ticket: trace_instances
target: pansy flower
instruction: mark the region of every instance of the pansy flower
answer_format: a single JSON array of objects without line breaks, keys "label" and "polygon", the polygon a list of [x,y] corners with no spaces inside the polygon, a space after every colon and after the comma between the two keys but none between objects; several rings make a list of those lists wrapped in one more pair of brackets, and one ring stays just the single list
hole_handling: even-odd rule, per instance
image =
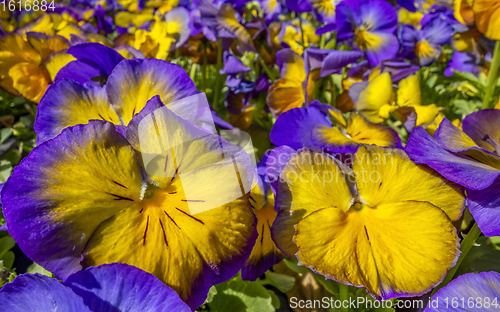
[{"label": "pansy flower", "polygon": [[281,4],[279,0],[263,0],[259,2],[261,6],[263,11],[265,20],[267,24],[269,24],[274,21],[278,19],[279,14],[281,14],[282,9]]},{"label": "pansy flower", "polygon": [[228,279],[238,272],[250,253],[256,238],[255,221],[248,199],[254,169],[247,153],[216,135],[200,128],[179,117],[161,103],[159,96],[154,96],[138,114],[134,115],[125,130],[126,138],[118,132],[112,123],[101,120],[91,120],[86,124],[66,128],[55,138],[37,146],[14,171],[2,190],[3,212],[11,234],[25,254],[61,279],[87,267],[116,262],[127,263],[151,273],[176,291],[183,300],[193,309],[203,303],[210,287]]},{"label": "pansy flower", "polygon": [[164,284],[154,276],[135,267],[124,264],[115,263],[101,265],[97,267],[91,267],[71,275],[62,282],[44,275],[36,274],[23,274],[17,277],[10,283],[4,285],[0,292],[0,305],[8,312],[43,311],[99,312],[103,311],[128,312],[152,311],[165,312],[169,311],[190,312],[190,308],[181,300],[176,292]]},{"label": "pansy flower", "polygon": [[271,228],[276,217],[277,213],[274,208],[274,196],[266,172],[266,165],[276,160],[270,159],[266,154],[257,165],[258,174],[257,175],[257,183],[253,188],[249,196],[250,203],[257,220],[257,226],[258,236],[254,246],[250,255],[242,269],[241,275],[242,279],[254,281],[263,274],[275,264],[279,263],[284,257],[273,241],[271,235]]},{"label": "pansy flower", "polygon": [[356,110],[364,117],[368,120],[375,123],[381,123],[390,116],[390,113],[397,112],[406,119],[410,114],[415,113],[413,124],[410,128],[417,126],[426,125],[432,122],[442,109],[434,104],[426,105],[422,105],[420,84],[417,76],[411,75],[401,80],[398,86],[397,94],[394,93],[391,78],[389,72],[385,72],[375,77],[372,81],[354,84],[349,90],[349,94],[356,106]]},{"label": "pansy flower", "polygon": [[336,6],[343,0],[309,0],[311,6],[314,10],[319,21],[324,23],[331,24],[335,24],[335,16]]},{"label": "pansy flower", "polygon": [[154,17],[154,21],[147,25],[145,29],[139,29],[135,31],[135,38],[133,47],[143,52],[146,57],[162,59],[166,59],[169,53],[184,44],[187,40],[190,34],[190,30],[189,26],[190,16],[189,12],[183,7],[176,7],[160,17],[155,15]]},{"label": "pansy flower", "polygon": [[10,34],[0,38],[0,86],[8,92],[16,95],[20,95],[33,102],[38,103],[44,94],[48,86],[52,81],[60,69],[74,58],[63,51],[69,47],[68,41],[62,37],[58,36],[50,36],[39,33],[26,33],[26,41],[20,36],[16,34]]},{"label": "pansy flower", "polygon": [[[354,113],[350,113],[347,122],[341,111],[330,106],[315,101],[307,107],[296,108],[288,111],[280,115],[276,121],[270,133],[270,138],[274,145],[279,146],[285,145],[295,149],[299,149],[303,147],[308,147],[313,149],[322,148],[329,152],[338,153],[355,153],[358,147],[362,144],[371,144],[379,146],[397,147],[401,147],[400,138],[394,130],[381,125],[369,122],[364,118]],[[334,121],[335,127],[332,123],[328,118]]]},{"label": "pansy flower", "polygon": [[424,25],[423,25],[421,29],[416,29],[411,25],[405,25],[400,28],[399,35],[402,46],[417,57],[421,66],[426,66],[431,64],[438,60],[441,55],[441,46],[450,43],[450,40],[454,33],[453,29],[449,23],[439,17],[435,17]]},{"label": "pansy flower", "polygon": [[230,3],[223,3],[220,7],[207,0],[201,0],[198,7],[201,14],[201,20],[203,27],[203,33],[207,39],[216,42],[218,38],[233,38],[238,40],[238,49],[240,52],[249,51],[255,52],[255,48],[252,37],[239,20],[236,12]]},{"label": "pansy flower", "polygon": [[305,101],[305,92],[303,84],[306,79],[305,67],[303,58],[290,49],[284,49],[276,52],[276,57],[277,63],[280,69],[280,79],[276,80],[270,88],[267,97],[267,103],[272,113],[278,115],[293,108],[302,106]]},{"label": "pansy flower", "polygon": [[385,59],[390,59],[396,56],[399,46],[398,40],[395,34],[398,22],[396,10],[387,1],[379,0],[354,0],[350,1],[343,1],[336,7],[337,33],[337,40],[347,40],[356,49],[364,52],[371,65],[375,66]]},{"label": "pansy flower", "polygon": [[281,28],[279,34],[279,38],[283,47],[292,49],[295,52],[300,55],[302,55],[305,48],[309,47],[311,44],[315,44],[319,43],[320,38],[316,33],[313,24],[308,20],[302,20],[302,26],[300,26],[300,19],[295,19],[289,22],[285,22],[281,23]]},{"label": "pansy flower", "polygon": [[498,311],[500,294],[500,274],[497,272],[483,272],[476,274],[469,273],[458,277],[450,282],[448,285],[438,291],[432,298],[432,304],[428,305],[424,312],[444,312],[449,310],[452,305],[459,307],[454,311],[487,312],[493,312]]},{"label": "pansy flower", "polygon": [[468,72],[473,74],[478,77],[480,73],[486,71],[485,67],[483,66],[483,62],[481,58],[478,58],[476,54],[472,53],[467,53],[455,51],[452,57],[448,63],[448,66],[444,72],[444,76],[450,76],[454,75],[453,70],[463,72]]},{"label": "pansy flower", "polygon": [[415,165],[402,150],[370,146],[361,146],[354,155],[352,169],[327,154],[314,152],[305,148],[291,154],[281,172],[276,197],[277,218],[272,226],[272,236],[278,247],[289,257],[296,257],[299,263],[330,279],[346,284],[365,288],[378,299],[387,299],[397,297],[413,297],[427,292],[440,283],[449,269],[453,267],[459,256],[458,237],[451,221],[459,219],[464,208],[465,201],[462,188],[448,181],[426,166]]},{"label": "pansy flower", "polygon": [[411,134],[405,149],[415,163],[429,165],[449,180],[467,187],[467,198],[470,211],[483,233],[488,236],[500,236],[500,179],[497,179],[500,175],[500,110],[492,109],[486,109],[469,115],[464,118],[462,126],[463,132],[445,118],[432,138],[423,128],[416,128]]}]

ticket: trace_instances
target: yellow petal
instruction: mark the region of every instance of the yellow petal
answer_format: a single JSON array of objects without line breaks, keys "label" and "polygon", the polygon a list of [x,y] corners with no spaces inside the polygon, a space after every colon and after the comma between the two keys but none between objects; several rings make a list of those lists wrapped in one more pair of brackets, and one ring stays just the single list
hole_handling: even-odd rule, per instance
[{"label": "yellow petal", "polygon": [[47,70],[49,74],[51,81],[54,81],[55,76],[56,76],[60,69],[61,69],[70,62],[76,60],[76,58],[69,54],[65,51],[60,51],[53,53],[45,60],[44,65],[44,66]]},{"label": "yellow petal", "polygon": [[[310,214],[297,224],[294,239],[298,247],[297,257],[300,263],[330,278],[345,284],[364,287],[379,299],[385,299],[402,296],[414,296],[422,294],[439,284],[447,272],[455,263],[459,256],[458,241],[454,226],[443,212],[429,203],[408,201],[371,207],[364,205],[346,212],[333,208],[324,208]],[[334,205],[333,198],[327,202]]]},{"label": "yellow petal", "polygon": [[317,153],[304,149],[291,156],[286,166],[280,175],[276,200],[276,207],[279,212],[272,229],[274,239],[278,247],[289,257],[293,257],[298,250],[292,239],[295,232],[295,225],[301,220],[310,214],[323,208],[331,207],[343,211],[348,210],[354,200],[342,172],[335,159],[325,153]]},{"label": "yellow petal", "polygon": [[12,79],[9,75],[9,70],[15,65],[23,62],[32,63],[38,65],[41,63],[41,57],[28,43],[23,40],[21,36],[15,34],[11,34],[0,38],[0,86],[4,89],[13,94],[19,94],[14,88]]},{"label": "yellow petal", "polygon": [[27,38],[29,43],[40,55],[42,59],[42,62],[46,60],[49,55],[54,52],[67,49],[69,48],[69,44],[67,40],[59,36],[45,37],[46,36],[29,35],[28,33]]},{"label": "yellow petal", "polygon": [[475,0],[472,7],[473,11],[475,15],[475,20],[478,30],[490,39],[495,40],[500,40],[500,32],[497,31],[500,29],[500,1],[496,0]]},{"label": "yellow petal", "polygon": [[391,78],[389,73],[382,73],[382,74],[373,79],[363,91],[361,91],[357,102],[355,103],[357,111],[364,117],[370,121],[376,123],[381,123],[385,120],[380,114],[380,109],[385,105],[392,106],[394,98]]},{"label": "yellow petal", "polygon": [[397,104],[400,106],[408,106],[412,107],[416,105],[422,105],[421,96],[421,91],[418,77],[416,75],[412,75],[400,81],[399,86],[397,93]]},{"label": "yellow petal", "polygon": [[397,134],[388,128],[384,127],[380,125],[371,123],[367,121],[362,117],[356,114],[351,113],[349,119],[348,126],[346,132],[355,143],[365,144],[381,146],[396,147],[397,138]]},{"label": "yellow petal", "polygon": [[343,114],[341,111],[335,108],[330,108],[329,110],[329,114],[331,118],[335,121],[340,128],[343,129],[347,128],[347,123]]},{"label": "yellow petal", "polygon": [[273,114],[278,115],[284,112],[293,108],[300,107],[304,104],[305,96],[303,88],[302,83],[297,82],[284,79],[278,79],[269,89],[267,97],[267,103],[270,109]]},{"label": "yellow petal", "polygon": [[410,161],[409,157],[400,149],[388,149],[372,146],[362,146],[357,151],[353,165],[353,169],[357,178],[356,182],[361,202],[370,207],[377,207],[381,205],[398,203],[408,201],[428,202],[444,211],[451,220],[457,220],[461,216],[465,203],[464,193],[462,187],[447,180],[433,170],[424,165],[417,165]]},{"label": "yellow petal", "polygon": [[443,107],[439,107],[434,104],[429,104],[431,105],[423,105],[413,106],[417,115],[417,119],[416,126],[420,126],[428,124],[432,122],[444,108]]},{"label": "yellow petal", "polygon": [[18,63],[9,70],[9,75],[13,82],[14,89],[27,99],[35,103],[38,103],[44,94],[50,81],[50,78],[48,72],[36,65],[29,63]]}]

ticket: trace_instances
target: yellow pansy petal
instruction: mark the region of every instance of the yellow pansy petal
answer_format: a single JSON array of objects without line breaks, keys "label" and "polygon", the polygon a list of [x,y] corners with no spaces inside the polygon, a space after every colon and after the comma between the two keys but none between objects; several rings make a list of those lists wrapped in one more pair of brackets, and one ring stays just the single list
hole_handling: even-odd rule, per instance
[{"label": "yellow pansy petal", "polygon": [[344,116],[343,115],[342,111],[339,110],[335,108],[330,108],[329,110],[329,114],[331,118],[335,121],[340,128],[343,129],[347,128],[347,123]]},{"label": "yellow pansy petal", "polygon": [[284,112],[293,108],[300,107],[304,104],[305,100],[305,94],[303,88],[302,83],[297,82],[284,79],[278,79],[269,89],[267,97],[267,103],[270,109],[273,114],[278,115]]},{"label": "yellow pansy petal", "polygon": [[500,34],[497,29],[500,29],[500,1],[496,0],[475,0],[472,6],[473,11],[475,16],[475,20],[478,30],[490,39],[495,40],[500,40]]},{"label": "yellow pansy petal", "polygon": [[46,60],[49,55],[54,52],[67,49],[69,48],[69,44],[67,40],[62,37],[58,36],[49,37],[42,34],[28,34],[27,37],[29,43],[40,55],[42,59],[42,62]]},{"label": "yellow pansy petal", "polygon": [[423,105],[413,106],[417,115],[417,117],[416,126],[420,126],[428,124],[432,122],[444,108],[443,107],[439,107],[434,104],[429,104],[431,105]]},{"label": "yellow pansy petal", "polygon": [[337,164],[337,161],[327,154],[314,152],[304,149],[291,156],[281,174],[276,199],[276,207],[278,211],[278,216],[272,227],[272,236],[278,247],[289,257],[293,257],[298,250],[292,239],[295,231],[294,227],[302,219],[313,212],[323,208],[331,207],[345,211],[349,209],[354,199],[351,194],[349,187],[340,168]]},{"label": "yellow pansy petal", "polygon": [[35,103],[38,103],[44,94],[50,81],[50,78],[48,72],[37,65],[29,63],[18,63],[9,70],[9,76],[12,80],[14,89],[27,99]]},{"label": "yellow pansy petal", "polygon": [[68,24],[64,26],[64,27],[57,31],[57,35],[61,36],[68,40],[71,40],[71,35],[77,36],[78,37],[82,39],[86,38],[86,35],[84,31],[77,25],[73,23],[68,23]]},{"label": "yellow pansy petal", "polygon": [[[386,299],[396,297],[407,297],[421,295],[440,283],[449,269],[454,265],[459,256],[458,239],[453,224],[441,210],[426,202],[406,202],[380,205],[375,207],[361,206],[346,213],[336,208],[325,208],[312,213],[297,224],[294,239],[298,247],[297,257],[300,263],[327,277],[345,284],[366,287],[368,291],[379,299]],[[336,203],[331,199],[329,203]]]},{"label": "yellow pansy petal", "polygon": [[303,58],[296,53],[289,49],[285,49],[280,51],[276,54],[277,62],[280,68],[280,77],[285,80],[302,83],[306,80],[306,75]]},{"label": "yellow pansy petal", "polygon": [[381,146],[396,147],[399,143],[399,139],[398,135],[394,131],[389,128],[376,124],[370,123],[360,116],[351,112],[349,119],[348,126],[346,132],[354,142],[361,144],[365,144]]},{"label": "yellow pansy petal", "polygon": [[59,134],[64,128],[79,124],[86,124],[93,119],[109,121],[119,126],[121,122],[117,114],[112,108],[107,98],[106,93],[104,88],[88,88],[70,79],[57,82],[48,89],[37,113],[37,118],[34,127],[37,134],[37,143],[39,144],[53,138]]},{"label": "yellow pansy petal", "polygon": [[381,123],[385,120],[379,114],[380,109],[385,105],[388,107],[392,106],[393,102],[393,91],[391,78],[389,73],[382,73],[382,74],[373,79],[364,90],[360,92],[359,97],[355,105],[358,112],[364,117],[370,121],[376,123]]},{"label": "yellow pansy petal", "polygon": [[225,28],[232,33],[233,33],[243,46],[245,50],[256,51],[253,41],[251,36],[244,26],[240,24],[236,18],[234,9],[232,4],[228,3],[224,3],[221,7],[216,17],[221,26]]},{"label": "yellow pansy petal", "polygon": [[[140,205],[120,212],[105,222],[95,231],[86,247],[83,260],[84,266],[94,266],[105,263],[122,262],[135,266],[153,274],[177,292],[185,302],[200,302],[199,291],[204,292],[211,279],[226,279],[236,272],[233,264],[236,258],[247,257],[250,246],[249,241],[255,235],[254,217],[248,205],[247,196],[220,207],[193,216],[184,211],[186,204],[176,206],[164,196],[182,196],[178,194],[166,194],[158,191],[153,198],[144,200]],[[180,179],[178,185],[172,185],[180,187]]]},{"label": "yellow pansy petal", "polygon": [[76,60],[76,58],[64,51],[53,52],[46,60],[45,59],[44,66],[47,70],[49,74],[51,81],[54,81],[54,79],[57,74],[61,68],[62,68],[70,62]]},{"label": "yellow pansy petal", "polygon": [[19,94],[14,88],[12,79],[9,75],[9,70],[15,65],[22,62],[32,63],[37,65],[41,63],[41,57],[27,42],[23,40],[21,36],[15,34],[11,34],[0,38],[0,86],[9,92],[15,94]]},{"label": "yellow pansy petal", "polygon": [[416,75],[412,75],[400,81],[399,86],[397,93],[397,104],[400,106],[409,106],[413,107],[413,106],[422,104],[421,97],[421,92],[419,80]]},{"label": "yellow pansy petal", "polygon": [[357,178],[356,182],[361,202],[370,207],[377,207],[381,205],[409,201],[429,202],[444,211],[451,220],[457,220],[461,215],[465,205],[465,199],[462,187],[447,180],[436,172],[425,165],[417,165],[412,162],[403,150],[395,149],[388,149],[372,146],[363,146],[358,149],[354,159],[353,168]]}]

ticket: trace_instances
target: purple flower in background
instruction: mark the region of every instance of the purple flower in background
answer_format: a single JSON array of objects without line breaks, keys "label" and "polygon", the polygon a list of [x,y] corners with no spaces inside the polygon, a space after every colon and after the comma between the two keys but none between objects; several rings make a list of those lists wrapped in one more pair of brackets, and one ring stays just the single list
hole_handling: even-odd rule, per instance
[{"label": "purple flower in background", "polygon": [[251,69],[248,67],[244,66],[242,62],[235,56],[226,50],[223,55],[224,67],[220,70],[220,74],[223,75],[225,74],[228,75],[226,79],[226,85],[230,88],[237,88],[242,81],[244,77],[244,73],[249,72]]},{"label": "purple flower in background", "polygon": [[477,76],[484,71],[484,67],[482,65],[482,60],[476,56],[473,52],[469,53],[462,52],[458,51],[455,51],[450,61],[449,61],[447,69],[444,71],[444,75],[448,77],[454,75],[453,70],[464,72],[469,72]]},{"label": "purple flower in background", "polygon": [[488,236],[500,236],[500,178],[500,122],[500,110],[492,109],[486,109],[466,116],[463,121],[463,131],[454,126],[447,118],[443,119],[433,138],[421,127],[416,128],[411,134],[406,146],[406,152],[416,164],[426,164],[437,171],[446,178],[467,188],[467,200],[470,211],[483,233]]},{"label": "purple flower in background", "polygon": [[378,65],[381,61],[395,57],[399,49],[399,45],[398,40],[395,34],[398,22],[396,10],[388,2],[381,0],[353,0],[351,1],[344,1],[339,4],[336,9],[337,32],[337,37],[339,41],[346,40],[356,49],[365,53],[367,58],[372,66]]},{"label": "purple flower in background", "polygon": [[267,24],[269,24],[272,22],[277,20],[280,13],[281,13],[282,9],[282,8],[281,4],[279,0],[262,0],[260,3],[263,11],[264,13],[264,17]]},{"label": "purple flower in background", "polygon": [[312,8],[308,0],[285,0],[286,6],[289,10],[298,13],[300,13],[312,11]]},{"label": "purple flower in background", "polygon": [[[432,302],[436,302],[438,304],[430,304],[423,312],[438,312],[457,311],[480,312],[493,312],[498,311],[498,298],[500,298],[500,274],[496,272],[483,272],[478,274],[467,274],[460,276],[453,280],[446,286],[438,291],[432,298]],[[458,303],[458,308],[451,309],[451,299],[456,298],[454,302]],[[463,302],[466,302],[461,309]],[[446,304],[449,302],[450,307]]]},{"label": "purple flower in background", "polygon": [[35,311],[54,312],[64,311],[79,312],[102,312],[106,311],[121,312],[140,312],[144,311],[165,312],[169,311],[184,312],[192,311],[179,297],[176,292],[163,283],[151,274],[129,265],[118,263],[114,263],[92,267],[78,272],[70,276],[61,283],[57,279],[38,274],[24,274],[15,278],[13,282],[4,285],[0,292],[0,305],[4,311],[15,312]]},{"label": "purple flower in background", "polygon": [[416,9],[415,5],[414,0],[397,0],[397,4],[402,7],[411,12],[415,12],[416,10]]},{"label": "purple flower in background", "polygon": [[437,61],[441,54],[441,46],[450,43],[451,38],[454,34],[454,30],[446,20],[437,17],[422,25],[422,29],[416,29],[411,25],[403,25],[399,30],[399,37],[401,45],[401,50],[400,54],[404,57],[417,57],[421,66],[427,66]]}]

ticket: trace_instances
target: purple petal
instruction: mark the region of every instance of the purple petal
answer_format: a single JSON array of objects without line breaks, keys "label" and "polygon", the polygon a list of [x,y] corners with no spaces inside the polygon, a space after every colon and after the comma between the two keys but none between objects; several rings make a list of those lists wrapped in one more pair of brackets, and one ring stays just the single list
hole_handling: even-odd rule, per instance
[{"label": "purple petal", "polygon": [[421,40],[427,40],[430,44],[435,45],[442,45],[449,44],[454,33],[453,29],[448,22],[437,16],[424,26],[420,32]]},{"label": "purple petal", "polygon": [[363,0],[359,5],[358,12],[360,21],[370,26],[369,30],[375,32],[381,31],[390,34],[395,33],[398,24],[398,20],[397,13],[394,7],[388,2],[384,0]]},{"label": "purple petal", "polygon": [[482,232],[489,237],[496,236],[500,236],[500,179],[497,179],[492,185],[485,189],[481,190],[477,190],[467,189],[467,201],[470,211]]},{"label": "purple petal", "polygon": [[79,312],[92,312],[84,303],[81,297],[74,293],[71,289],[66,287],[56,279],[46,276],[38,274],[23,274],[15,278],[12,283],[6,283],[0,291],[0,304],[2,311],[17,312],[35,311],[52,312],[60,312],[64,311]]},{"label": "purple petal", "polygon": [[415,163],[420,164],[426,164],[437,171],[446,178],[451,181],[471,189],[483,189],[491,185],[497,178],[500,174],[500,170],[494,168],[465,157],[461,157],[456,153],[449,152],[434,138],[427,133],[422,127],[416,127],[412,132],[405,148],[406,152]]},{"label": "purple petal", "polygon": [[326,56],[321,67],[321,72],[320,77],[325,77],[338,72],[344,67],[350,64],[355,62],[364,55],[363,53],[356,51],[341,51],[333,50]]},{"label": "purple petal", "polygon": [[397,4],[402,7],[406,9],[411,12],[415,12],[416,10],[416,9],[415,5],[414,0],[397,0]]},{"label": "purple petal", "polygon": [[469,72],[473,74],[478,77],[483,70],[483,67],[479,64],[481,64],[481,60],[476,57],[473,52],[469,53],[459,52],[461,51],[455,51],[451,59],[448,63],[448,68],[444,71],[445,76],[450,76],[454,75],[453,70],[458,71],[465,72]]},{"label": "purple petal", "polygon": [[392,82],[397,82],[403,79],[412,74],[416,73],[420,68],[419,66],[414,64],[408,63],[401,61],[383,61],[380,68],[381,72],[388,72],[391,74],[391,78]]},{"label": "purple petal", "polygon": [[301,107],[289,110],[281,114],[276,121],[271,131],[270,135],[271,141],[274,145],[279,146],[285,145],[295,149],[299,149],[305,146],[310,147],[316,146],[312,142],[312,131],[315,125],[321,125],[332,126],[332,125],[328,118],[318,109],[314,107]]},{"label": "purple petal", "polygon": [[[78,154],[84,146],[92,145],[100,137],[100,144],[113,144],[118,148],[128,149],[130,145],[115,129],[114,125],[105,121],[92,120],[86,125],[77,125],[66,129],[54,139],[37,146],[14,170],[2,190],[3,213],[9,228],[9,232],[16,241],[23,252],[31,259],[62,279],[81,269],[81,255],[91,234],[83,230],[76,230],[69,220],[54,220],[54,209],[65,200],[73,200],[69,198],[64,199],[59,196],[47,191],[47,175],[60,173],[48,172],[48,168],[54,168],[62,160],[68,161],[67,158]],[[88,225],[86,231],[96,227],[110,216],[106,213],[99,218],[95,218]],[[101,190],[88,190],[89,204],[93,201],[92,197],[102,194]]]},{"label": "purple petal", "polygon": [[484,135],[488,135],[494,140],[498,142],[500,141],[500,110],[496,109],[485,109],[473,113],[466,116],[463,121],[462,126],[464,132],[479,146],[490,151],[494,151],[493,147],[482,139]]},{"label": "purple petal", "polygon": [[312,11],[312,8],[307,0],[285,0],[286,6],[290,11],[293,11],[297,13],[301,13],[305,12]]},{"label": "purple petal", "polygon": [[95,67],[110,75],[115,66],[119,64],[124,58],[120,54],[113,49],[99,43],[94,43],[90,42],[76,45],[68,49],[68,53],[72,55],[78,60],[87,62],[90,64],[95,64]]},{"label": "purple petal", "polygon": [[62,284],[72,290],[83,299],[84,303],[93,311],[106,312],[114,312],[118,311],[137,312],[147,311],[164,312],[174,311],[185,312],[191,312],[191,309],[179,298],[178,294],[151,274],[133,266],[119,263],[101,265],[97,267],[91,267],[76,273],[67,278]]},{"label": "purple petal", "polygon": [[[487,307],[483,305],[479,306],[476,302],[486,302],[485,298],[489,298],[488,302],[492,303],[500,298],[500,274],[496,272],[484,272],[477,274],[467,274],[460,276],[453,280],[446,286],[438,291],[432,298],[432,301],[423,312],[440,312],[457,311],[480,312],[493,312],[498,311],[498,305],[492,304]],[[452,299],[454,306],[457,302],[457,308],[452,308]]]},{"label": "purple petal", "polygon": [[373,49],[367,49],[366,52],[367,58],[371,65],[375,66],[379,64],[384,60],[391,59],[395,57],[399,49],[399,43],[398,39],[395,35],[391,33],[382,32],[372,32],[372,35],[379,37],[382,42],[372,50]]},{"label": "purple petal", "polygon": [[276,193],[277,187],[279,180],[280,175],[283,169],[286,165],[290,156],[296,152],[295,150],[287,146],[281,146],[272,150],[267,159],[266,164],[266,169],[265,173],[273,191],[275,195]]},{"label": "purple petal", "polygon": [[89,63],[83,60],[78,60],[70,62],[61,69],[59,71],[54,79],[54,83],[64,79],[73,80],[81,84],[87,83],[94,86],[98,86],[101,84],[97,81],[92,81],[92,78],[97,77],[104,77],[108,75],[105,71],[99,68],[92,62]]},{"label": "purple petal", "polygon": [[225,51],[224,54],[224,67],[220,70],[220,74],[236,75],[236,74],[250,71],[251,69],[248,67],[244,66],[242,62],[235,56],[230,53],[229,51]]}]

